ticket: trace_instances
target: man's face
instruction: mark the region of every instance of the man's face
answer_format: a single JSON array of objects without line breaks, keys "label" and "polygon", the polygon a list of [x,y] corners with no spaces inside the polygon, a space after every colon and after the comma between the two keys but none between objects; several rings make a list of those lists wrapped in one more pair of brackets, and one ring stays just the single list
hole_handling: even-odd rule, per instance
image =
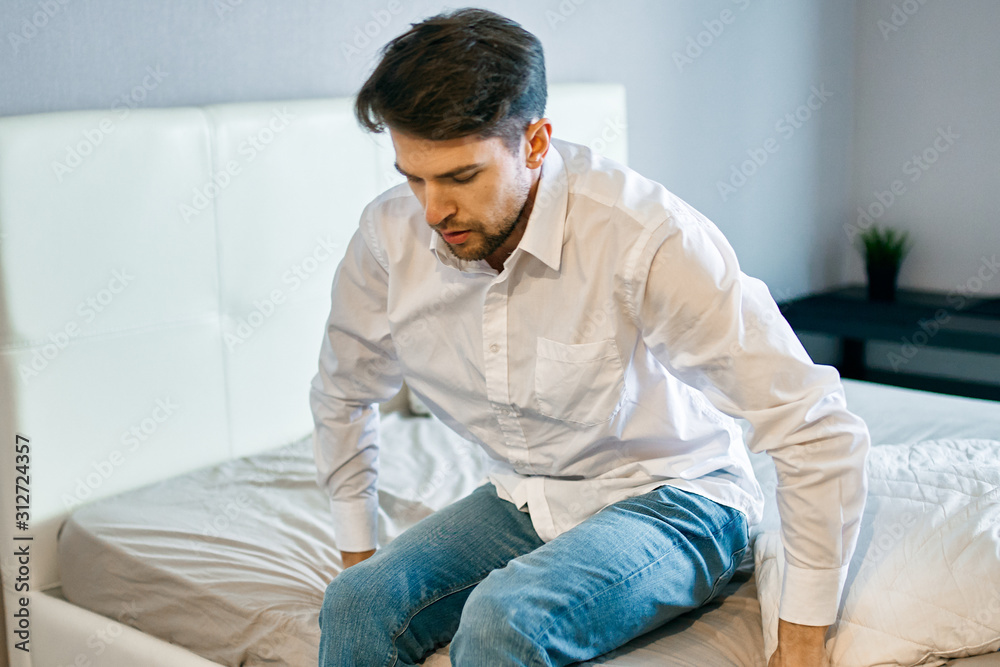
[{"label": "man's face", "polygon": [[425,219],[447,244],[451,252],[460,259],[472,261],[489,258],[514,248],[501,248],[518,227],[523,231],[524,221],[519,219],[531,189],[531,171],[526,166],[523,144],[518,155],[512,154],[497,136],[485,139],[473,136],[437,141],[418,138],[390,128],[390,134],[395,148],[397,169],[407,178],[410,187],[424,209]]}]

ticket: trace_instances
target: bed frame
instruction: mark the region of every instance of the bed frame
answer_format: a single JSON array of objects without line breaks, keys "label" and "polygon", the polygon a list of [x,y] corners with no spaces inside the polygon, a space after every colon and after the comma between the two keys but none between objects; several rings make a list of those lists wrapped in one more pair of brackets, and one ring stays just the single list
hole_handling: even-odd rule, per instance
[{"label": "bed frame", "polygon": [[[307,391],[316,366],[334,272],[366,202],[399,180],[387,138],[363,133],[353,120],[350,98],[228,104],[164,109],[79,111],[0,118],[0,369],[3,478],[0,482],[0,561],[10,666],[78,665],[180,667],[217,664],[124,625],[126,606],[117,620],[94,614],[60,598],[56,535],[67,514],[77,505],[208,465],[290,443],[313,430]],[[557,136],[582,143],[621,162],[627,162],[624,87],[588,84],[551,86],[549,110]],[[17,611],[27,609],[30,653],[19,649]],[[27,453],[28,485],[14,476],[17,450]],[[27,530],[18,528],[17,504],[28,488]],[[30,550],[24,564],[13,555],[21,546]],[[17,577],[27,567],[29,593]]]}]

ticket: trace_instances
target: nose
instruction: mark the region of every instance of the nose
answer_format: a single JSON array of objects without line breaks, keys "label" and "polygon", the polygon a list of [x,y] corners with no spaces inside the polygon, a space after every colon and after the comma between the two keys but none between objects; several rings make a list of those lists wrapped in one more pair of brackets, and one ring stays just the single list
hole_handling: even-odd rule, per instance
[{"label": "nose", "polygon": [[426,185],[424,193],[424,204],[425,218],[430,226],[436,226],[450,216],[455,213],[454,205],[442,190],[432,185]]}]

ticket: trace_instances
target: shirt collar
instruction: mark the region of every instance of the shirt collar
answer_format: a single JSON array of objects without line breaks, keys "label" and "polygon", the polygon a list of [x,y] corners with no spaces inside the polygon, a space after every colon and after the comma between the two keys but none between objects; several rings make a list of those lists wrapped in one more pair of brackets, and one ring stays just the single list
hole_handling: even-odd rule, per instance
[{"label": "shirt collar", "polygon": [[[553,142],[544,159],[534,202],[524,233],[512,256],[519,250],[529,253],[557,272],[560,268],[568,199],[568,176],[563,158]],[[440,235],[432,230],[428,247],[444,263],[466,271],[485,263],[485,259],[475,262],[460,260],[452,255]]]},{"label": "shirt collar", "polygon": [[558,271],[560,266],[566,219],[568,195],[568,178],[563,158],[553,144],[546,155],[541,168],[540,181],[531,213],[523,236],[517,247],[534,256],[554,270]]}]

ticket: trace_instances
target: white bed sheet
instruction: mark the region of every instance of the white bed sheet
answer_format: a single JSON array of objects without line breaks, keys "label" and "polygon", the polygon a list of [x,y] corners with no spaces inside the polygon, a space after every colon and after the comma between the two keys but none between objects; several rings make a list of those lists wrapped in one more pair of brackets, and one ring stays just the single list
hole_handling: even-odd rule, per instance
[{"label": "white bed sheet", "polygon": [[1000,402],[945,395],[850,380],[843,380],[849,408],[867,422],[874,444],[901,444],[940,439],[1000,439]]},{"label": "white bed sheet", "polygon": [[[81,508],[67,523],[59,540],[63,592],[71,602],[126,622],[143,631],[187,647],[207,658],[226,665],[315,665],[318,636],[317,616],[326,582],[340,569],[337,549],[331,538],[328,503],[315,485],[310,438],[257,457],[232,461]],[[384,417],[380,501],[380,539],[384,544],[420,518],[471,491],[484,479],[485,461],[477,450],[433,420],[391,414]],[[749,560],[718,600],[587,664],[630,665],[733,665],[753,667],[764,664],[759,606]],[[875,443],[903,443],[943,437],[996,437],[1000,432],[1000,403],[936,395],[845,380],[849,406],[868,421]],[[424,663],[433,667],[449,665],[445,648]]]}]

